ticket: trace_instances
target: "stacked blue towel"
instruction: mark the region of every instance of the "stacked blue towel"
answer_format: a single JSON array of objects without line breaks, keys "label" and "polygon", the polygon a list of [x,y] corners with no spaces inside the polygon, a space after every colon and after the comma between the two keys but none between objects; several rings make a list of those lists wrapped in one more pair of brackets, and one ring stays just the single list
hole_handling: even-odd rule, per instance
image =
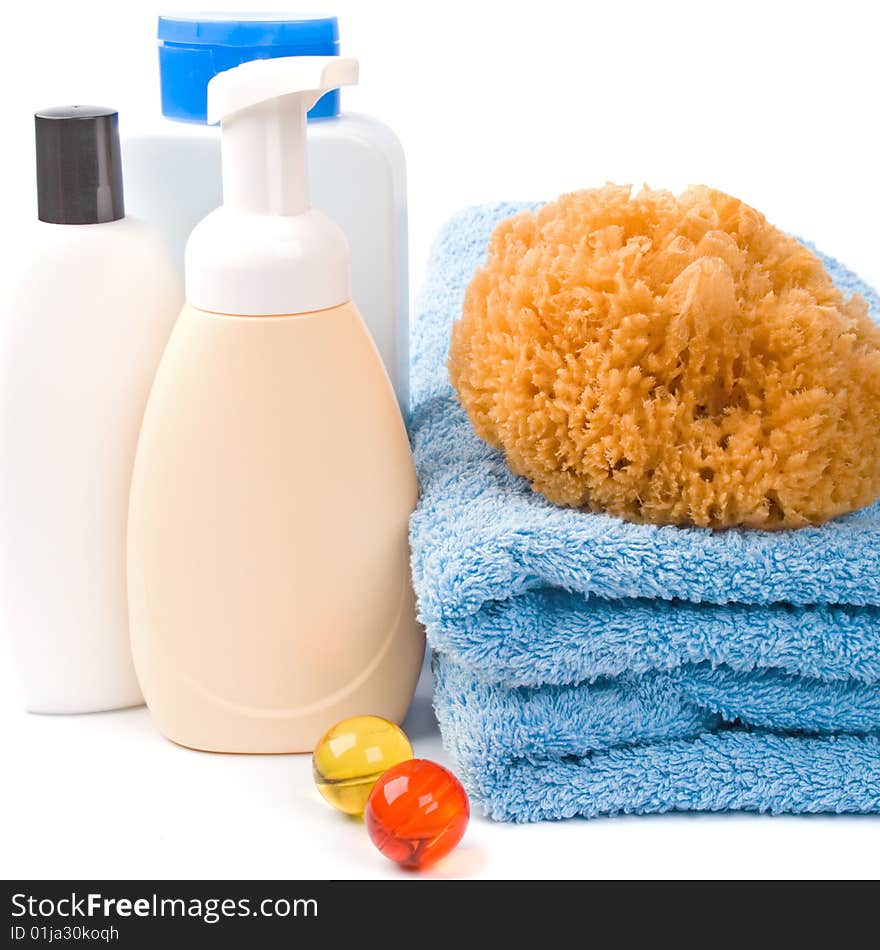
[{"label": "stacked blue towel", "polygon": [[[469,790],[495,819],[521,821],[621,813],[739,809],[773,812],[880,812],[880,504],[817,528],[771,533],[655,527],[554,507],[508,470],[502,456],[477,439],[449,384],[445,364],[451,328],[470,277],[483,258],[494,224],[526,206],[506,203],[469,209],[450,221],[435,243],[413,330],[413,442],[422,495],[411,525],[413,572],[421,616],[434,652],[435,706],[442,732]],[[824,259],[840,288],[866,296],[876,319],[880,317],[878,295],[834,260]]]}]

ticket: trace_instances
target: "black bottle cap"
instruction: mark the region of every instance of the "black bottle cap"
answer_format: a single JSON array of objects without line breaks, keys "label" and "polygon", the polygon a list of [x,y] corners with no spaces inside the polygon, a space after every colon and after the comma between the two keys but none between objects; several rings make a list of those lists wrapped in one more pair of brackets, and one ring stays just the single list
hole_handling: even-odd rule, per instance
[{"label": "black bottle cap", "polygon": [[47,109],[35,114],[38,209],[39,220],[50,223],[74,225],[104,223],[124,218],[124,205],[121,158],[118,128],[118,114],[115,110],[96,106],[73,105]]}]

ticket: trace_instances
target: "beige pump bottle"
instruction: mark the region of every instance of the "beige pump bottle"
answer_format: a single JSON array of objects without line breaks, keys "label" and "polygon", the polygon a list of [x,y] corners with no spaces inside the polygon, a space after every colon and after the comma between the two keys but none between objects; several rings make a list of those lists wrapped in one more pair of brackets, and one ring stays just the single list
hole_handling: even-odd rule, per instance
[{"label": "beige pump bottle", "polygon": [[323,92],[357,80],[357,62],[334,57],[298,57],[251,62],[220,74],[209,85],[209,121],[222,123],[224,205],[196,226],[186,250],[187,303],[172,333],[149,398],[134,468],[129,517],[128,568],[130,621],[135,669],[158,729],[178,744],[211,751],[269,753],[310,751],[328,726],[351,714],[377,714],[400,722],[410,705],[424,652],[424,634],[416,623],[409,569],[407,527],[417,496],[417,484],[404,425],[386,371],[349,292],[348,251],[343,233],[330,219],[308,205],[305,114]]}]

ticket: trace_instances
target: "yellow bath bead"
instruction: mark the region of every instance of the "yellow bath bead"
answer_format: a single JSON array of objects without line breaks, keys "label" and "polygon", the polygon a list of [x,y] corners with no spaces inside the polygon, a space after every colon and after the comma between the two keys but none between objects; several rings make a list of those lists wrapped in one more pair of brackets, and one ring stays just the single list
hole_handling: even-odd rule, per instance
[{"label": "yellow bath bead", "polygon": [[397,725],[381,717],[366,715],[348,718],[334,725],[317,744],[313,756],[313,775],[316,786],[326,801],[345,814],[362,816],[369,795],[376,782],[386,770],[399,763],[413,758],[412,747],[406,735]]}]

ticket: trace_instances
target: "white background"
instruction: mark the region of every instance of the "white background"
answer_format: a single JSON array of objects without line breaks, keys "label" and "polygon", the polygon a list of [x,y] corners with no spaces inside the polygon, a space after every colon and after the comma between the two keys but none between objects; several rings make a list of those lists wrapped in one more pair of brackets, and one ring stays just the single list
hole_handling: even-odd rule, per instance
[{"label": "white background", "polygon": [[[543,198],[610,180],[674,188],[700,181],[731,192],[763,210],[774,223],[807,237],[880,285],[880,130],[880,8],[870,2],[605,2],[338,2],[322,9],[339,14],[344,53],[361,59],[361,87],[344,92],[345,108],[376,114],[399,132],[409,163],[412,284],[418,286],[431,236],[443,220],[462,205],[498,198]],[[5,877],[405,877],[373,850],[362,827],[328,810],[312,788],[308,758],[204,755],[175,747],[155,734],[145,709],[81,717],[38,717],[21,712],[5,640],[0,638],[0,737],[3,763],[0,787],[0,873]],[[543,877],[877,876],[880,872],[880,820],[873,818],[784,818],[678,815],[513,827],[475,817],[459,850],[431,872],[434,876]],[[117,106],[124,133],[157,120],[158,83],[154,37],[157,6],[141,0],[33,0],[6,10],[1,81],[3,113],[0,183],[4,223],[0,273],[5,281],[19,224],[33,215],[32,111],[40,107],[83,100]],[[430,684],[424,679],[408,724],[418,755],[445,760],[430,710]]]}]

